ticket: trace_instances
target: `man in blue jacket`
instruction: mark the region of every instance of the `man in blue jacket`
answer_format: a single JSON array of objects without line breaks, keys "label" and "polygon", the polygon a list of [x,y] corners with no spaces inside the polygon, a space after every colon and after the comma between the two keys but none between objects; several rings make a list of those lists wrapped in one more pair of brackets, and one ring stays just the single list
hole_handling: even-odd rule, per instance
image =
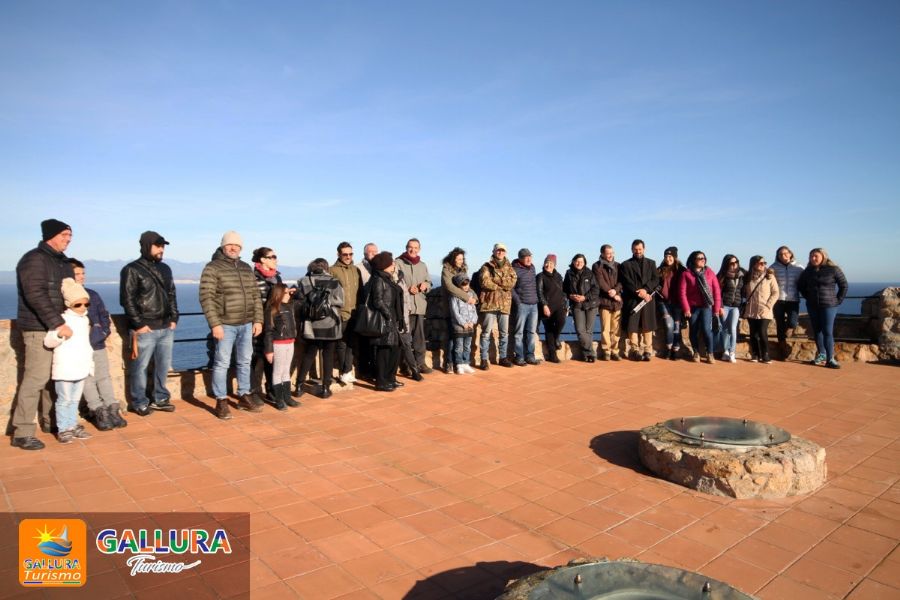
[{"label": "man in blue jacket", "polygon": [[535,356],[535,351],[537,336],[538,308],[538,299],[536,281],[536,273],[533,263],[532,251],[523,247],[518,253],[518,259],[512,262],[512,266],[517,276],[516,284],[512,291],[512,298],[516,316],[514,335],[515,349],[515,358],[514,362],[517,366],[536,365],[540,362]]}]

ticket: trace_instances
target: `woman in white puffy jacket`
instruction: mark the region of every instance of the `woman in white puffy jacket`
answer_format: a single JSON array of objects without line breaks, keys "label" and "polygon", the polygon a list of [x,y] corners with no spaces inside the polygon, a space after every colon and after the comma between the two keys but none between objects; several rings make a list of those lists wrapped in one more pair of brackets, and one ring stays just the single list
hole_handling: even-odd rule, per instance
[{"label": "woman in white puffy jacket", "polygon": [[74,439],[88,439],[92,437],[78,422],[78,404],[82,395],[85,380],[93,371],[93,350],[90,344],[90,325],[87,313],[90,304],[88,294],[85,289],[72,278],[65,278],[62,283],[62,292],[67,309],[61,316],[72,332],[71,337],[60,337],[56,330],[49,331],[44,340],[44,346],[53,350],[52,367],[52,376],[57,394],[55,413],[60,443],[69,443]]}]

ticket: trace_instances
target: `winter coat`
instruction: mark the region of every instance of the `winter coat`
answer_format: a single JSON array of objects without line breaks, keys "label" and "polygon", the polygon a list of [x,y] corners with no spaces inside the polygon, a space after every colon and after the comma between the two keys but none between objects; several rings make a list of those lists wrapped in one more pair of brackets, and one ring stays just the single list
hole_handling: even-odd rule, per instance
[{"label": "winter coat", "polygon": [[123,307],[131,329],[136,330],[146,326],[153,330],[167,329],[173,322],[177,323],[179,316],[174,282],[170,267],[164,263],[153,260],[146,255],[126,265],[120,272],[120,303]]},{"label": "winter coat", "polygon": [[287,303],[280,303],[279,310],[273,319],[270,311],[265,309],[264,322],[263,344],[265,353],[270,353],[274,352],[274,342],[286,340],[296,340],[298,333],[297,329],[296,310],[296,301],[293,299]]},{"label": "winter coat", "polygon": [[65,339],[59,337],[55,329],[48,331],[44,339],[44,346],[53,350],[51,376],[54,381],[79,381],[94,373],[93,352],[90,342],[90,327],[88,314],[80,315],[68,308],[61,316],[64,321],[72,330],[72,337]]},{"label": "winter coat", "polygon": [[455,266],[445,262],[442,267],[441,281],[442,297],[442,310],[441,315],[446,318],[450,318],[450,304],[451,298],[455,297],[461,300],[466,301],[469,297],[467,293],[454,284],[452,280],[455,275],[467,273],[467,265],[464,263],[462,267],[458,269]]},{"label": "winter coat", "polygon": [[[682,310],[686,313],[692,312],[692,309],[707,307],[707,303],[698,283],[698,274],[690,269],[686,269],[681,275],[679,285],[679,297],[681,304]],[[703,274],[709,288],[712,297],[713,303],[711,307],[713,314],[718,314],[722,305],[721,292],[718,280],[715,274],[711,269],[704,267]]]},{"label": "winter coat", "polygon": [[567,306],[567,301],[565,293],[563,289],[564,284],[562,276],[555,269],[552,273],[542,270],[536,277],[536,287],[539,300],[539,307],[542,311],[545,306],[549,307],[551,312],[565,311]]},{"label": "winter coat", "polygon": [[806,267],[798,281],[798,290],[808,304],[817,307],[832,307],[840,305],[849,291],[847,281],[841,269],[834,265],[824,264],[817,268],[811,265]]},{"label": "winter coat", "polygon": [[91,327],[89,336],[91,347],[95,350],[101,350],[105,349],[105,341],[111,333],[111,318],[100,295],[95,290],[85,288],[89,296],[90,307],[87,313]]},{"label": "winter coat", "polygon": [[361,300],[361,296],[363,287],[362,277],[359,269],[355,264],[346,265],[338,259],[329,269],[330,274],[339,281],[343,289],[344,299],[344,303],[341,309],[341,319],[345,322],[349,321],[354,315],[357,305]]},{"label": "winter coat", "polygon": [[392,281],[406,292],[402,295],[403,303],[403,321],[406,331],[410,331],[410,317],[414,308],[413,300],[414,296],[407,291],[408,286],[405,281],[403,271],[396,268],[392,276]]},{"label": "winter coat", "polygon": [[592,265],[592,272],[597,281],[599,292],[599,308],[611,311],[619,311],[622,307],[622,300],[617,301],[613,298],[609,296],[609,290],[614,290],[621,298],[622,286],[618,279],[619,263],[614,261],[610,263],[601,258]]},{"label": "winter coat", "polygon": [[[432,285],[427,266],[425,262],[420,260],[416,265],[408,261],[405,255],[401,255],[395,262],[398,271],[402,272],[404,283],[404,291],[412,297],[413,303],[411,314],[418,315],[425,315],[427,306],[427,299],[426,294],[431,289]],[[408,290],[413,284],[417,286],[422,283],[426,283],[427,287],[424,291],[420,291],[416,294],[410,294]]]},{"label": "winter coat", "polygon": [[505,258],[498,262],[494,258],[483,264],[478,275],[481,285],[481,290],[479,298],[479,312],[499,312],[503,314],[510,314],[512,302],[512,289],[516,286],[517,275],[509,261]]},{"label": "winter coat", "polygon": [[250,323],[263,323],[263,309],[252,267],[239,259],[229,259],[220,247],[214,253],[210,262],[203,268],[199,288],[200,305],[210,328],[222,325],[240,326]]},{"label": "winter coat", "polygon": [[331,309],[330,314],[322,319],[314,320],[301,320],[302,338],[312,340],[336,340],[342,337],[340,310],[344,303],[344,293],[339,281],[329,273],[324,272],[305,276],[298,280],[295,305],[298,311],[303,306],[308,295],[312,292],[314,287],[325,287],[328,291],[328,303]]},{"label": "winter coat", "polygon": [[773,319],[773,307],[779,296],[779,286],[776,278],[769,268],[766,274],[755,278],[749,277],[743,287],[743,294],[746,301],[743,316],[749,319]]},{"label": "winter coat", "polygon": [[585,296],[585,302],[575,302],[569,298],[570,305],[573,309],[590,310],[599,306],[599,287],[592,271],[586,267],[579,270],[570,267],[566,273],[564,280],[563,289],[567,296],[574,294]]},{"label": "winter coat", "polygon": [[536,286],[536,273],[534,264],[526,267],[518,258],[511,263],[517,277],[516,283],[511,292],[513,301],[516,305],[521,304],[530,305],[537,304],[538,300]]},{"label": "winter coat", "polygon": [[743,269],[739,269],[734,277],[724,276],[720,283],[720,287],[723,307],[740,307],[743,302],[743,289],[745,280],[747,277],[747,272]]},{"label": "winter coat", "polygon": [[[622,285],[623,309],[624,315],[631,315],[634,308],[642,301],[636,292],[641,289],[650,294],[659,288],[660,280],[655,261],[646,257],[639,259],[631,258],[621,263],[619,269],[619,279]],[[656,331],[656,321],[655,298],[651,297],[651,301],[641,312],[641,323],[644,331]]]},{"label": "winter coat", "polygon": [[73,267],[67,261],[65,254],[58,252],[42,241],[37,247],[25,253],[16,266],[18,305],[16,327],[23,331],[44,331],[53,330],[65,324],[62,314],[66,309],[61,290],[62,280],[68,277],[74,277]]},{"label": "winter coat", "polygon": [[281,273],[277,271],[272,275],[267,276],[260,270],[258,265],[255,265],[253,270],[260,296],[261,301],[264,307],[271,293],[271,291],[276,284],[283,283]]},{"label": "winter coat", "polygon": [[780,292],[779,300],[795,302],[799,301],[798,281],[804,270],[803,266],[793,261],[787,264],[785,264],[776,259],[770,267],[774,272],[776,277]]},{"label": "winter coat", "polygon": [[375,271],[372,274],[369,285],[369,300],[371,307],[381,313],[387,324],[387,331],[382,336],[370,338],[370,344],[381,346],[400,346],[400,333],[401,329],[405,331],[405,326],[403,322],[403,297],[404,291],[400,286],[393,282],[388,274],[383,271]]},{"label": "winter coat", "polygon": [[[457,336],[470,336],[474,334],[474,325],[477,324],[477,310],[474,305],[469,303],[454,296],[450,302],[453,325],[453,333]],[[475,298],[475,292],[469,289],[468,293],[469,297]],[[472,328],[467,330],[463,325],[472,324]]]},{"label": "winter coat", "polygon": [[680,278],[684,268],[676,265],[674,269],[668,270],[662,274],[658,268],[659,287],[659,296],[663,303],[670,305],[679,305],[680,301],[678,297],[678,293]]}]

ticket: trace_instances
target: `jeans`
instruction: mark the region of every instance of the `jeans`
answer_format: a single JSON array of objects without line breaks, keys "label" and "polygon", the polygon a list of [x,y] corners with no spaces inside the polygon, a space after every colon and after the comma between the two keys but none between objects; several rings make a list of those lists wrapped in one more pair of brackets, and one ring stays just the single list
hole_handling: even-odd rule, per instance
[{"label": "jeans", "polygon": [[138,350],[138,357],[129,364],[129,383],[132,406],[136,408],[148,407],[150,400],[146,394],[148,365],[152,357],[154,364],[154,396],[153,401],[158,404],[168,401],[170,396],[166,386],[166,377],[171,366],[174,337],[174,331],[167,327],[162,329],[152,331],[137,336]]},{"label": "jeans", "polygon": [[725,352],[734,355],[736,348],[737,333],[740,316],[740,311],[739,307],[724,306],[725,315],[722,319],[722,325],[720,331],[721,346]]},{"label": "jeans", "polygon": [[784,301],[778,300],[773,307],[774,318],[776,325],[777,339],[780,343],[786,341],[786,333],[788,329],[794,329],[798,326],[800,301]]},{"label": "jeans", "polygon": [[483,312],[482,330],[480,340],[480,350],[482,362],[486,362],[488,360],[491,337],[495,321],[497,322],[499,331],[498,340],[498,359],[502,359],[507,358],[509,326],[509,315],[501,313],[499,311]]},{"label": "jeans", "polygon": [[683,344],[681,328],[683,320],[683,312],[679,304],[658,303],[660,315],[666,327],[666,344],[667,348],[680,349]]},{"label": "jeans", "polygon": [[828,361],[834,358],[834,321],[837,313],[838,307],[821,307],[808,304],[807,308],[815,338],[817,350],[817,354],[824,354]]},{"label": "jeans", "polygon": [[120,407],[116,399],[111,380],[107,352],[106,348],[93,351],[94,369],[94,375],[90,375],[86,378],[83,393],[88,408],[93,411],[109,406]]},{"label": "jeans", "polygon": [[714,351],[714,341],[712,327],[712,307],[691,307],[689,337],[692,349],[695,353],[699,352],[699,346],[700,328],[702,327],[707,353],[711,355]]},{"label": "jeans", "polygon": [[453,360],[456,365],[469,365],[471,356],[471,352],[472,340],[471,336],[455,336],[453,339]]},{"label": "jeans", "polygon": [[231,361],[232,349],[235,349],[236,359],[237,393],[240,397],[250,392],[250,361],[253,349],[252,338],[252,323],[247,323],[243,325],[222,325],[224,332],[223,339],[217,340],[214,359],[212,377],[212,394],[217,399],[227,398],[227,373]]},{"label": "jeans", "polygon": [[59,380],[55,381],[55,387],[57,394],[57,399],[55,405],[55,411],[57,426],[59,432],[67,431],[75,429],[77,425],[78,411],[78,404],[82,395],[85,379],[75,381],[65,381]]},{"label": "jeans", "polygon": [[572,308],[572,314],[581,349],[584,357],[596,357],[593,342],[593,330],[598,310],[595,308],[584,310],[580,308]]},{"label": "jeans", "polygon": [[515,343],[515,351],[517,359],[534,359],[537,334],[538,308],[538,304],[524,304],[520,303],[517,307],[517,314],[514,337]]}]

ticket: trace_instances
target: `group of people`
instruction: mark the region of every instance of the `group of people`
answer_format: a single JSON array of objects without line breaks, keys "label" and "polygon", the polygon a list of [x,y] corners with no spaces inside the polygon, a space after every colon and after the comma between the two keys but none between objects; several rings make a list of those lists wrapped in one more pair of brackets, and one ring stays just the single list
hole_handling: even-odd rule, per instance
[{"label": "group of people", "polygon": [[[306,381],[321,354],[319,397],[330,398],[335,366],[342,385],[367,378],[378,392],[391,392],[405,384],[397,379],[398,372],[418,381],[433,370],[426,365],[427,321],[442,324],[447,334],[440,342],[443,359],[434,366],[461,375],[474,373],[471,351],[479,350],[478,368],[488,371],[494,330],[498,331],[496,364],[505,367],[536,365],[537,325],[540,319],[546,335],[545,360],[559,363],[560,337],[568,315],[572,316],[584,360],[651,360],[658,316],[666,326],[665,356],[674,360],[683,352],[682,324],[689,323],[690,359],[712,363],[718,340],[723,360],[734,362],[739,318],[750,322],[750,360],[770,363],[767,328],[773,318],[782,346],[798,323],[800,296],[806,300],[818,351],[813,363],[838,368],[834,355],[833,325],[837,307],[847,293],[846,278],[821,247],[811,250],[807,267],[797,264],[789,247],[780,247],[771,268],[760,254],[752,257],[746,271],[734,255],[726,254],[717,273],[707,266],[706,254],[694,250],[682,266],[675,247],[666,248],[661,265],[646,256],[643,240],[632,242],[630,259],[617,263],[612,245],[602,245],[598,260],[590,266],[584,254],[575,254],[564,276],[557,271],[557,255],[547,254],[538,272],[530,249],[522,248],[511,262],[505,244],[494,244],[490,258],[470,274],[464,249],[454,247],[442,261],[441,286],[435,290],[417,238],[410,239],[399,258],[366,243],[361,261],[355,264],[352,244],[340,242],[334,263],[318,257],[308,265],[306,275],[290,286],[282,280],[274,250],[263,246],[252,252],[252,266],[240,259],[244,241],[236,231],[226,232],[201,275],[198,297],[214,343],[211,390],[218,419],[231,419],[227,372],[235,364],[237,409],[259,413],[267,401],[280,410],[298,406]],[[62,444],[91,436],[77,421],[78,404],[83,393],[91,418],[100,431],[127,425],[110,383],[105,341],[110,333],[110,317],[97,293],[84,287],[84,265],[64,254],[72,238],[71,226],[50,218],[42,223],[42,242],[23,256],[17,267],[19,327],[25,344],[25,367],[11,421],[13,446],[28,450],[42,449],[34,423],[39,408],[41,430],[51,432],[50,405],[54,406],[58,439]],[[130,345],[128,372],[129,410],[138,416],[175,411],[166,384],[179,314],[172,272],[163,260],[168,241],[157,232],[147,231],[140,235],[140,257],[121,269],[120,300],[128,322]],[[290,380],[296,345],[301,348],[294,388]],[[601,323],[600,341],[596,348],[593,331],[598,315]],[[54,381],[57,400],[51,404],[48,383]],[[152,385],[148,385],[148,369],[153,362]]]}]

